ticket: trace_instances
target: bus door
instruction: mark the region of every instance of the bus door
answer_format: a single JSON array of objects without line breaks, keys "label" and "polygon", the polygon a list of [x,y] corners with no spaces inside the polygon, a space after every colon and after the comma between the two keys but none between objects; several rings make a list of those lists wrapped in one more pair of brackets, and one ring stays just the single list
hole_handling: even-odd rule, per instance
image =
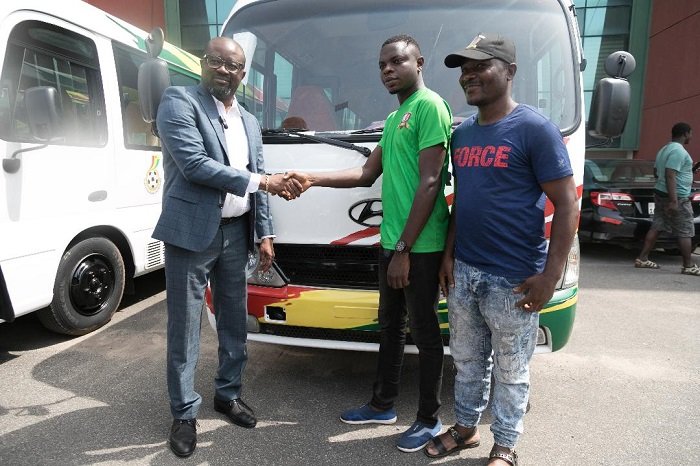
[{"label": "bus door", "polygon": [[[51,292],[57,264],[69,239],[87,220],[91,211],[105,210],[103,204],[110,201],[111,172],[105,103],[96,38],[79,28],[46,15],[23,13],[9,16],[15,22],[5,21],[0,32],[0,41],[7,43],[0,80],[0,138],[4,141],[2,157],[19,159],[15,173],[4,170],[0,183],[2,203],[0,213],[4,238],[13,238],[13,242],[4,241],[0,246],[0,258],[9,290],[16,308],[32,307],[32,302],[44,303]],[[57,108],[60,124],[52,133],[43,135],[50,138],[44,148],[31,132],[25,102],[26,90],[38,86],[55,87],[58,97]],[[38,293],[27,292],[26,287],[37,288]],[[26,275],[30,270],[32,278],[28,280]]]}]

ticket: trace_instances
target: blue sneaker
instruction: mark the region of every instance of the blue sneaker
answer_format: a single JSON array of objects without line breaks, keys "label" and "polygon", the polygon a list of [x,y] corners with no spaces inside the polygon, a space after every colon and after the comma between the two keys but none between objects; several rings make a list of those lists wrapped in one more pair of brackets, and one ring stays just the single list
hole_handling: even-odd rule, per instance
[{"label": "blue sneaker", "polygon": [[397,419],[395,409],[392,408],[384,411],[376,411],[367,404],[361,407],[347,410],[342,413],[340,417],[341,421],[348,424],[368,424],[372,423],[377,424],[394,424]]},{"label": "blue sneaker", "polygon": [[398,449],[404,452],[415,452],[422,449],[432,438],[440,434],[443,427],[439,419],[435,426],[431,427],[419,421],[415,421],[412,426],[401,435],[396,445]]}]

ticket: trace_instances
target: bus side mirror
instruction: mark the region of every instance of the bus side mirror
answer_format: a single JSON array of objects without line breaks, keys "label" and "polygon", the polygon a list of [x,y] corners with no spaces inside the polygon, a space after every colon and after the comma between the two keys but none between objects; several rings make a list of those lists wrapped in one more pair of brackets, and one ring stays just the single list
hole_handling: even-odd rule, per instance
[{"label": "bus side mirror", "polygon": [[58,93],[55,87],[48,86],[39,86],[26,89],[24,99],[30,131],[33,137],[41,142],[47,142],[54,138],[57,134],[57,130],[60,126],[58,114]]},{"label": "bus side mirror", "polygon": [[[141,114],[144,120],[148,123],[154,123],[156,119],[158,108],[162,95],[166,88],[170,86],[170,77],[167,63],[158,57],[162,48],[164,39],[163,32],[160,28],[157,28],[149,34],[146,42],[150,57],[138,67],[138,91]],[[153,127],[155,131],[155,123]]]},{"label": "bus side mirror", "polygon": [[49,142],[53,140],[57,133],[57,129],[60,128],[60,122],[58,114],[58,93],[55,87],[47,86],[39,86],[26,89],[24,96],[24,101],[30,133],[41,145],[21,149],[14,151],[10,157],[2,160],[2,165],[4,172],[12,174],[18,172],[21,165],[21,159],[17,157],[20,153],[39,149],[46,147]]},{"label": "bus side mirror", "polygon": [[636,64],[633,56],[627,52],[622,51],[612,53],[605,61],[605,71],[610,77],[603,78],[597,83],[593,93],[588,122],[588,132],[593,138],[610,139],[620,136],[624,130],[629,111],[631,92],[629,82],[625,79],[635,70]]}]

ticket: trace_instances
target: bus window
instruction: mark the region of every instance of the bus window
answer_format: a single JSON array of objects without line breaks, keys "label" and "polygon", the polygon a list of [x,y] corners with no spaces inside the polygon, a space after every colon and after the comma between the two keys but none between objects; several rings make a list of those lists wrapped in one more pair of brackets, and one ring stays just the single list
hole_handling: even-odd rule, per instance
[{"label": "bus window", "polygon": [[140,114],[137,84],[138,65],[145,60],[145,56],[138,55],[115,46],[114,48],[121,103],[124,144],[126,148],[135,149],[154,149],[160,147],[159,139],[152,134],[150,123],[145,122]]},{"label": "bus window", "polygon": [[[120,94],[125,147],[131,149],[156,149],[160,147],[160,140],[152,133],[151,124],[145,122],[140,114],[138,88],[137,84],[138,76],[138,67],[148,58],[145,54],[125,49],[113,43]],[[170,72],[171,85],[197,85],[197,80],[181,73],[171,67]]]},{"label": "bus window", "polygon": [[102,146],[106,143],[107,135],[104,100],[95,45],[92,41],[80,35],[43,22],[27,21],[17,25],[10,34],[0,85],[2,89],[0,96],[0,134],[4,139],[21,142],[36,142],[30,133],[24,103],[24,93],[28,88],[38,86],[50,86],[57,89],[60,101],[58,111],[62,126],[52,143],[82,146]]},{"label": "bus window", "polygon": [[[381,84],[377,60],[381,45],[389,36],[409,32],[421,45],[425,63],[423,73],[426,86],[437,92],[450,104],[455,121],[459,122],[475,113],[476,108],[467,104],[463,89],[457,84],[458,72],[447,70],[443,64],[444,57],[474,37],[485,24],[506,32],[516,42],[518,71],[515,76],[514,97],[519,102],[539,108],[567,135],[575,129],[580,119],[578,64],[574,62],[573,38],[559,2],[524,0],[509,2],[442,0],[438,2],[410,2],[408,6],[396,1],[329,2],[320,7],[315,2],[283,3],[277,2],[254,2],[238,9],[226,25],[222,35],[232,37],[241,43],[251,64],[250,72],[263,75],[248,78],[245,99],[255,98],[255,113],[263,128],[279,128],[285,119],[293,117],[303,118],[309,129],[319,132],[340,133],[380,127],[383,119],[395,109],[396,99],[387,93]],[[380,133],[368,133],[367,139],[376,138]],[[395,5],[401,11],[393,12],[387,4]],[[386,24],[386,17],[391,17],[394,23]],[[295,94],[300,94],[298,107]]]}]

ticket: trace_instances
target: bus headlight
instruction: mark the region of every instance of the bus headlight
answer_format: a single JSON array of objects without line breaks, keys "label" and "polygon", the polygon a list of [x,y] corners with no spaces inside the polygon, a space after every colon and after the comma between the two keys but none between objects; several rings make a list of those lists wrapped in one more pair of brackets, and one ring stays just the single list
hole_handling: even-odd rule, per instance
[{"label": "bus headlight", "polygon": [[255,254],[249,252],[248,261],[246,267],[247,283],[251,285],[270,287],[283,287],[287,285],[288,281],[277,265],[274,261],[272,265],[267,271],[263,271],[260,267],[259,254],[256,249]]},{"label": "bus headlight", "polygon": [[580,257],[580,252],[578,236],[576,235],[569,253],[560,288],[568,288],[577,285],[579,279]]}]

